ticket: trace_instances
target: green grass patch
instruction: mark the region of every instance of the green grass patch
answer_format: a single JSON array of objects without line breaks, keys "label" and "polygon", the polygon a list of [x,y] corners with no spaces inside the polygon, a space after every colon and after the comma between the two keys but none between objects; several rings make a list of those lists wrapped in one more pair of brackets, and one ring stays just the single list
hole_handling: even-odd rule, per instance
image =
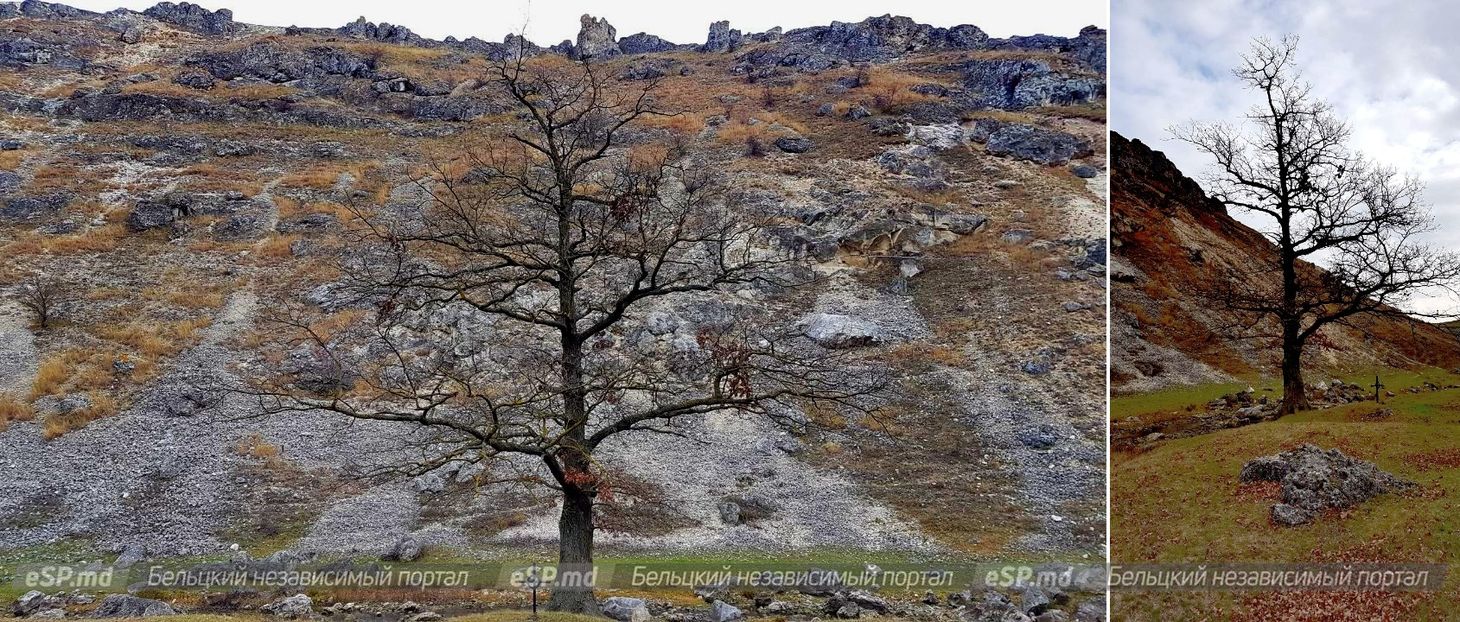
[{"label": "green grass patch", "polygon": [[[1311,562],[1345,560],[1445,563],[1460,546],[1460,520],[1456,501],[1460,488],[1460,389],[1409,394],[1402,388],[1428,381],[1443,385],[1454,380],[1454,375],[1432,369],[1380,377],[1398,393],[1383,405],[1395,411],[1391,417],[1371,421],[1361,416],[1377,409],[1371,401],[1309,411],[1263,423],[1160,443],[1147,451],[1116,455],[1112,475],[1112,556],[1116,563]],[[1327,514],[1302,527],[1278,527],[1269,521],[1269,507],[1277,501],[1275,488],[1239,484],[1241,466],[1254,457],[1275,453],[1303,443],[1341,450],[1419,484],[1415,491],[1380,496],[1347,511]],[[1261,597],[1248,593],[1118,594],[1116,619],[1261,619],[1235,613]],[[1460,608],[1460,575],[1449,574],[1444,592],[1420,597],[1420,613],[1411,619],[1443,619],[1424,611]],[[1345,381],[1360,382],[1361,375],[1344,376]]]},{"label": "green grass patch", "polygon": [[[1160,414],[1168,415],[1202,407],[1207,403],[1223,395],[1243,390],[1250,387],[1275,399],[1281,395],[1281,379],[1277,377],[1253,377],[1238,378],[1235,382],[1180,386],[1152,392],[1113,396],[1110,405],[1112,419],[1118,420],[1133,416]],[[1423,385],[1426,381],[1441,386],[1460,383],[1460,375],[1435,367],[1412,369],[1374,368],[1370,367],[1338,373],[1308,372],[1305,377],[1308,383],[1338,379],[1365,387],[1372,386],[1376,374],[1388,390],[1402,395],[1407,388]]]}]

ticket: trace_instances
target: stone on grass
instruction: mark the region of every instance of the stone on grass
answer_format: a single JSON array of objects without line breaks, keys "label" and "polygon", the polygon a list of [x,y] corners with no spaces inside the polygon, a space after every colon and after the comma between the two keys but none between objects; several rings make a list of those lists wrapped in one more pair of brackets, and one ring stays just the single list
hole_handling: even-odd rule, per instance
[{"label": "stone on grass", "polygon": [[1281,502],[1271,508],[1272,519],[1279,524],[1291,526],[1309,522],[1323,510],[1347,508],[1382,494],[1412,487],[1413,483],[1381,470],[1373,463],[1349,457],[1337,449],[1324,450],[1312,444],[1304,444],[1298,448],[1254,459],[1245,464],[1239,476],[1241,482],[1273,481],[1281,483]]},{"label": "stone on grass", "polygon": [[172,606],[165,602],[133,596],[128,594],[113,594],[105,597],[94,611],[92,615],[99,618],[129,618],[174,615],[178,613]]}]

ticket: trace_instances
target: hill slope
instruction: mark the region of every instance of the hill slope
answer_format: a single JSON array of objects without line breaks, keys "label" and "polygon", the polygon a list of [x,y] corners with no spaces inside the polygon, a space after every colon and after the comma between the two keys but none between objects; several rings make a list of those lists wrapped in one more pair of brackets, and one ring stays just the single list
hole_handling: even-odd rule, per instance
[{"label": "hill slope", "polygon": [[[1279,352],[1260,339],[1233,339],[1231,316],[1197,294],[1228,265],[1245,266],[1271,261],[1276,248],[1264,235],[1231,217],[1222,205],[1206,197],[1199,185],[1180,171],[1162,154],[1139,141],[1111,133],[1111,155],[1115,164],[1111,192],[1112,379],[1115,392],[1145,392],[1172,386],[1228,381],[1237,376],[1276,374]],[[1412,368],[1423,366],[1453,367],[1460,362],[1460,340],[1439,326],[1409,318],[1363,318],[1349,325],[1324,328],[1323,347],[1313,349],[1306,363],[1312,370],[1339,373],[1371,367]],[[1239,273],[1254,274],[1257,269],[1244,269]]]},{"label": "hill slope", "polygon": [[[603,452],[612,467],[646,483],[644,508],[604,527],[601,552],[812,555],[829,549],[908,555],[1100,558],[1104,531],[1103,249],[1104,32],[991,39],[972,26],[934,27],[891,16],[792,31],[743,34],[715,24],[704,45],[673,45],[646,34],[617,38],[606,22],[585,17],[578,41],[544,48],[527,42],[430,41],[400,26],[359,21],[339,28],[266,28],[185,3],[97,14],[29,0],[0,11],[0,250],[7,292],[36,276],[64,284],[67,295],[50,330],[28,329],[17,307],[0,327],[34,334],[0,358],[0,462],[15,467],[0,482],[0,550],[13,553],[66,545],[92,560],[119,550],[146,557],[245,555],[381,554],[408,537],[441,554],[484,556],[550,552],[555,535],[555,499],[462,467],[389,482],[359,477],[364,468],[406,458],[414,438],[409,427],[354,424],[315,413],[259,420],[249,399],[197,394],[198,381],[259,360],[269,313],[294,305],[367,326],[372,309],[335,309],[331,292],[355,250],[347,243],[352,201],[389,208],[421,203],[428,168],[521,123],[509,97],[491,79],[491,62],[521,51],[543,63],[582,58],[628,83],[661,78],[657,100],[683,113],[634,126],[617,157],[681,136],[695,148],[698,167],[730,178],[737,211],[778,222],[776,249],[799,252],[821,280],[793,293],[745,288],[667,309],[652,327],[637,309],[624,332],[638,346],[670,357],[727,306],[773,307],[791,323],[817,313],[849,316],[878,336],[858,356],[891,369],[903,400],[878,421],[846,420],[825,433],[799,434],[727,414],[695,422],[682,431],[704,443],[667,435],[633,436]],[[511,336],[470,312],[439,316],[432,348],[472,350]],[[744,519],[721,509],[730,499],[754,500],[758,515]]]}]

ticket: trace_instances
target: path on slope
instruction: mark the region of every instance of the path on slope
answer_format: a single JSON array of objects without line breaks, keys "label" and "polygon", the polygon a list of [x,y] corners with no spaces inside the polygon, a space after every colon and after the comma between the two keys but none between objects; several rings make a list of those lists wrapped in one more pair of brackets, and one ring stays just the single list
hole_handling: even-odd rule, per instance
[{"label": "path on slope", "polygon": [[33,335],[28,325],[29,321],[23,310],[15,303],[8,301],[0,301],[0,394],[22,395],[28,391],[36,373],[38,357]]}]

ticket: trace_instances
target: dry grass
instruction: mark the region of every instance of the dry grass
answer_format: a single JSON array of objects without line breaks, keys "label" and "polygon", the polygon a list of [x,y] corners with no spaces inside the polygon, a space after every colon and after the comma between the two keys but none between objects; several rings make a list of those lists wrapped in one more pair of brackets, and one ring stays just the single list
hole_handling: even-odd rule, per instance
[{"label": "dry grass", "polygon": [[63,255],[102,253],[114,250],[127,238],[126,228],[119,224],[110,224],[73,235],[45,237],[39,241],[40,250],[49,253]]},{"label": "dry grass", "polygon": [[874,67],[867,70],[865,78],[866,83],[862,88],[870,97],[868,104],[883,113],[901,113],[914,104],[936,101],[936,97],[912,91],[913,87],[921,85],[941,82],[924,76],[900,72],[886,67]]},{"label": "dry grass", "polygon": [[689,135],[699,134],[706,126],[704,118],[692,113],[683,113],[666,116],[650,116],[645,118],[642,125],[655,128],[665,129],[678,134]]},{"label": "dry grass", "polygon": [[984,119],[1008,123],[1034,124],[1041,120],[1039,116],[1030,112],[995,109],[983,109],[966,113],[963,117],[965,121],[970,121]]},{"label": "dry grass", "polygon": [[235,85],[219,83],[209,90],[199,90],[177,84],[168,79],[128,85],[122,88],[124,93],[144,93],[162,96],[192,98],[202,97],[217,98],[225,97],[230,99],[247,100],[264,100],[281,98],[295,93],[296,89],[285,85],[271,84],[257,84]]},{"label": "dry grass", "polygon": [[255,253],[256,257],[272,259],[280,259],[292,256],[291,244],[297,240],[301,237],[293,234],[282,235],[278,234],[273,234],[258,243]]},{"label": "dry grass", "polygon": [[79,429],[98,419],[115,415],[120,409],[119,404],[113,396],[99,391],[88,392],[89,406],[62,414],[54,414],[47,417],[43,426],[42,434],[45,439],[50,440],[57,438],[68,432]]},{"label": "dry grass", "polygon": [[221,284],[191,283],[181,279],[166,278],[165,284],[146,288],[141,293],[141,297],[148,300],[163,301],[175,306],[190,309],[215,309],[222,306],[226,297],[225,287]]},{"label": "dry grass", "polygon": [[367,316],[368,312],[362,309],[347,309],[326,316],[311,323],[309,327],[312,332],[322,338],[328,340],[338,333],[355,324]]},{"label": "dry grass", "polygon": [[32,420],[34,416],[34,411],[29,403],[4,393],[0,393],[0,431],[6,429],[11,422],[26,421]]},{"label": "dry grass", "polygon": [[263,461],[267,464],[276,463],[281,457],[281,451],[279,447],[266,441],[260,434],[254,433],[240,440],[234,447],[234,452],[241,456]]},{"label": "dry grass", "polygon": [[1092,102],[1090,103],[1043,107],[1033,110],[1038,114],[1061,118],[1080,118],[1102,123],[1106,122],[1106,109],[1103,102]]},{"label": "dry grass", "polygon": [[362,180],[379,167],[375,162],[358,162],[349,164],[335,163],[317,163],[307,168],[286,175],[280,181],[280,186],[290,188],[307,188],[321,190],[332,188],[339,180],[342,174],[348,173],[357,180]]},{"label": "dry grass", "polygon": [[96,334],[103,339],[117,343],[150,358],[159,358],[173,355],[190,345],[196,340],[199,331],[211,325],[213,319],[205,316],[171,322],[135,321],[124,324],[111,326],[103,326],[96,329]]},{"label": "dry grass", "polygon": [[70,376],[67,354],[63,353],[43,360],[38,366],[35,378],[34,378],[30,397],[32,401],[38,398],[59,393]]},{"label": "dry grass", "polygon": [[8,169],[12,170],[18,168],[24,159],[34,151],[30,149],[19,149],[21,150],[4,151],[0,151],[0,169]]}]

